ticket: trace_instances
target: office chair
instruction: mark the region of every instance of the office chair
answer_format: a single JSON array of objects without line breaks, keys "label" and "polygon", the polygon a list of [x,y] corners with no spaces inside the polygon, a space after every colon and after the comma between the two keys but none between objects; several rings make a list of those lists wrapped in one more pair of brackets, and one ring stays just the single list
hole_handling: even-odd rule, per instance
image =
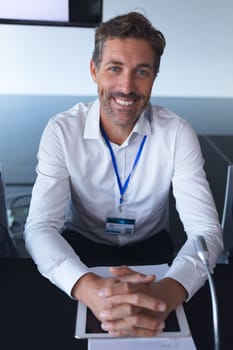
[{"label": "office chair", "polygon": [[5,191],[5,187],[4,185],[2,167],[0,163],[0,257],[18,257],[18,254],[17,249],[12,239],[9,231],[8,222],[6,203]]},{"label": "office chair", "polygon": [[228,165],[227,174],[226,186],[224,204],[222,217],[222,221],[221,223],[223,231],[223,237],[224,249],[218,260],[219,263],[228,263],[233,260],[233,165],[231,164],[232,165]]}]

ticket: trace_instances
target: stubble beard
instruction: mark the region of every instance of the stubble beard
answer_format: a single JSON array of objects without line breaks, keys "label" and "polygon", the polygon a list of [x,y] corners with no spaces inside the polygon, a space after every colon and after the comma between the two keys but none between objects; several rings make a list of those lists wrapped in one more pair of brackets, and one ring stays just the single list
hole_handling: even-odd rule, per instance
[{"label": "stubble beard", "polygon": [[[102,96],[101,100],[102,108],[105,114],[112,123],[125,129],[132,128],[135,124],[143,110],[145,109],[148,102],[144,96],[140,96],[132,93],[128,95],[125,95],[121,93],[108,93],[103,96]],[[114,110],[111,105],[112,98],[119,97],[127,97],[125,98],[134,96],[136,103],[139,101],[143,101],[144,99],[144,103],[141,103],[141,108],[134,108],[126,110],[125,111],[122,107],[122,110],[120,104],[116,112],[114,112]]]}]

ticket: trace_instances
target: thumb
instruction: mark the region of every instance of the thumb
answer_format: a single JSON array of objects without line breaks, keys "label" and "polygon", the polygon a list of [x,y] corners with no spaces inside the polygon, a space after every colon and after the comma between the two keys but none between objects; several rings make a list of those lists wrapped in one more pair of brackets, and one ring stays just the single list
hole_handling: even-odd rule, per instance
[{"label": "thumb", "polygon": [[120,266],[116,267],[110,267],[109,269],[111,273],[121,281],[136,283],[140,283],[138,282],[145,283],[151,283],[155,281],[155,275],[152,274],[148,275],[143,274],[136,271],[132,269],[127,266]]}]

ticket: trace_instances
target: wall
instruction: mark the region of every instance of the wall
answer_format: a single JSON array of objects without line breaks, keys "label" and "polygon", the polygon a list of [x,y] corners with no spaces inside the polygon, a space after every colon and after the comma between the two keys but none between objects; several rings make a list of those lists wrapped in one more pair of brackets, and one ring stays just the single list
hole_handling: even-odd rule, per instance
[{"label": "wall", "polygon": [[[233,4],[231,0],[188,0],[104,0],[104,19],[126,12],[141,8],[142,12],[146,14],[155,26],[162,30],[167,39],[167,47],[162,61],[160,74],[154,87],[153,95],[164,96],[219,97],[233,97],[233,47],[232,43],[233,29],[232,13],[233,9]],[[0,25],[0,40],[1,44],[0,67],[0,94],[84,95],[95,95],[96,88],[89,75],[89,60],[92,52],[94,29],[7,25]]]},{"label": "wall", "polygon": [[[42,130],[50,116],[67,108],[84,97],[88,99],[96,94],[96,87],[89,75],[89,60],[92,54],[94,30],[85,28],[43,27],[39,26],[0,25],[0,41],[1,45],[0,66],[0,161],[3,165],[7,182],[32,182],[35,176],[36,154]],[[199,134],[233,134],[232,114],[233,110],[233,23],[232,18],[233,2],[229,0],[153,0],[104,0],[104,20],[121,13],[139,9],[166,35],[167,45],[162,61],[160,73],[153,89],[153,102],[164,105],[189,120]]]},{"label": "wall", "polygon": [[[32,183],[35,178],[35,169],[37,161],[36,156],[41,135],[44,128],[50,117],[60,112],[69,108],[76,103],[82,101],[87,103],[95,98],[94,96],[80,96],[16,95],[0,95],[0,163],[3,164],[5,176],[7,183]],[[189,121],[199,135],[203,134],[212,135],[216,134],[221,135],[233,135],[232,110],[233,112],[233,99],[206,98],[156,97],[152,97],[152,103],[164,106],[172,110]]]}]

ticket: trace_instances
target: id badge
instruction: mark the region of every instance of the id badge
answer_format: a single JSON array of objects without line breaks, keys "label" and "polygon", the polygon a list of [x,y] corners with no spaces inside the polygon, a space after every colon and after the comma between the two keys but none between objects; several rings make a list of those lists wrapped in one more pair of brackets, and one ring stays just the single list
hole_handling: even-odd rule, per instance
[{"label": "id badge", "polygon": [[134,213],[130,212],[122,212],[119,216],[119,211],[117,216],[115,212],[113,215],[109,215],[106,219],[105,229],[105,233],[115,235],[133,235],[135,229],[135,225],[136,217]]}]

